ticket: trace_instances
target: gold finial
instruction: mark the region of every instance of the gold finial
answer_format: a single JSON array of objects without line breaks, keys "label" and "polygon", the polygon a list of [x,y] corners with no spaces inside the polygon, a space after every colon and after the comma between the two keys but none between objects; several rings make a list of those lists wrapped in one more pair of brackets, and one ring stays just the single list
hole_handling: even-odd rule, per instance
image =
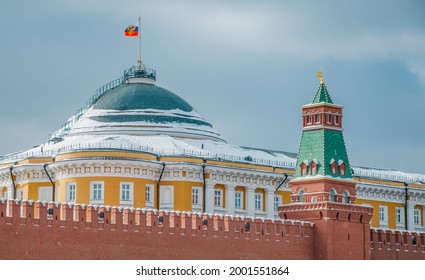
[{"label": "gold finial", "polygon": [[319,78],[320,78],[320,84],[324,84],[323,72],[323,68],[321,71],[317,72],[316,77]]}]

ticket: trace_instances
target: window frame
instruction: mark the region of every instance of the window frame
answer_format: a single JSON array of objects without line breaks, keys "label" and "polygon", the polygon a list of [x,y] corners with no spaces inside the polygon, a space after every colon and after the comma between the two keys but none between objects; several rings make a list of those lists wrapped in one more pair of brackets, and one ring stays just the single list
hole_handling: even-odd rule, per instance
[{"label": "window frame", "polygon": [[214,207],[219,208],[223,208],[223,190],[221,189],[215,188],[214,191]]},{"label": "window frame", "polygon": [[145,187],[145,207],[152,208],[153,208],[154,204],[154,198],[155,200],[154,193],[154,188],[155,188],[154,184],[146,184]]},{"label": "window frame", "polygon": [[421,213],[420,209],[416,209],[416,207],[413,212],[413,218],[415,227],[416,226],[421,226]]},{"label": "window frame", "polygon": [[[133,192],[133,183],[131,182],[120,182],[120,204],[133,204],[134,199]],[[123,198],[123,185],[128,186],[128,193],[125,194],[128,194],[128,198]]]},{"label": "window frame", "polygon": [[299,190],[298,193],[298,200],[300,203],[304,202],[304,195],[305,191],[303,190]]},{"label": "window frame", "polygon": [[388,225],[388,206],[386,205],[379,205],[378,207],[379,225],[381,227],[387,227]]},{"label": "window frame", "polygon": [[278,211],[278,206],[282,204],[282,195],[278,194],[275,194],[274,197],[273,202],[274,208],[274,212],[277,213]]},{"label": "window frame", "polygon": [[315,124],[320,124],[321,122],[321,115],[319,111],[316,111],[314,112],[315,116]]},{"label": "window frame", "polygon": [[396,226],[399,227],[404,227],[405,222],[404,219],[404,207],[396,207],[395,212],[395,216]]},{"label": "window frame", "polygon": [[[202,194],[203,188],[199,186],[192,186],[191,199],[192,206],[202,206]],[[194,201],[194,199],[196,196],[196,201]]]},{"label": "window frame", "polygon": [[[69,202],[75,202],[76,200],[76,192],[77,194],[76,183],[74,182],[70,182],[66,184],[66,200]],[[71,187],[75,187],[74,188],[72,191]],[[71,195],[72,194],[74,195]]]},{"label": "window frame", "polygon": [[306,115],[307,117],[307,125],[308,125],[312,124],[313,120],[312,116],[310,112],[309,111]]},{"label": "window frame", "polygon": [[[93,203],[102,203],[103,205],[104,197],[104,181],[94,181],[90,183],[90,202]],[[100,198],[95,195],[95,187],[98,187],[96,186],[100,186]],[[97,191],[99,191],[98,189]]]},{"label": "window frame", "polygon": [[326,115],[326,122],[327,124],[331,124],[331,112],[327,112]]},{"label": "window frame", "polygon": [[263,211],[263,193],[259,192],[255,192],[254,195],[254,210],[257,211]]},{"label": "window frame", "polygon": [[343,194],[342,203],[347,204],[351,203],[350,202],[350,193],[346,190],[342,192],[344,193]]},{"label": "window frame", "polygon": [[329,191],[329,202],[336,202],[336,198],[337,194],[336,190],[333,188]]},{"label": "window frame", "polygon": [[339,125],[339,114],[337,113],[335,113],[334,118],[334,123],[335,125]]},{"label": "window frame", "polygon": [[242,211],[243,207],[243,192],[239,190],[237,191],[235,191],[235,209],[241,209]]}]

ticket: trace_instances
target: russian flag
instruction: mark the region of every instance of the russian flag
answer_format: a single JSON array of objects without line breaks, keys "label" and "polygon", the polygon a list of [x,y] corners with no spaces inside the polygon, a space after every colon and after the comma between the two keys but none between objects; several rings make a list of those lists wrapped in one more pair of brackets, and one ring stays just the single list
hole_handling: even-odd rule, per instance
[{"label": "russian flag", "polygon": [[132,25],[129,26],[125,29],[124,34],[126,36],[138,36],[139,32],[138,34],[138,26]]}]

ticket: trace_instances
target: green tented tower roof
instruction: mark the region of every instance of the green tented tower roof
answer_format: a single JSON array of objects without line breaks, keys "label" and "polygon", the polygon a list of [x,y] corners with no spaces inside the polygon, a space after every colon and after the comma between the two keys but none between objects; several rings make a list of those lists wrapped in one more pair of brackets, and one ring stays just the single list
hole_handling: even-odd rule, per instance
[{"label": "green tented tower roof", "polygon": [[332,100],[330,96],[324,83],[320,83],[319,87],[317,91],[311,104],[324,103],[326,103],[333,104]]},{"label": "green tented tower roof", "polygon": [[[295,178],[301,178],[306,176],[310,177],[320,175],[335,178],[352,178],[351,170],[342,131],[342,127],[334,124],[325,124],[311,123],[304,126],[300,143],[296,169]],[[319,107],[324,104],[333,104],[332,100],[322,79],[312,103],[308,104],[309,111],[316,106]],[[307,174],[302,175],[301,165],[304,163],[307,167]],[[316,172],[310,172],[317,165]],[[335,172],[332,172],[332,166],[335,166]],[[344,172],[341,172],[341,168],[345,166]],[[323,112],[322,118],[326,118]],[[338,110],[342,110],[341,106]]]}]

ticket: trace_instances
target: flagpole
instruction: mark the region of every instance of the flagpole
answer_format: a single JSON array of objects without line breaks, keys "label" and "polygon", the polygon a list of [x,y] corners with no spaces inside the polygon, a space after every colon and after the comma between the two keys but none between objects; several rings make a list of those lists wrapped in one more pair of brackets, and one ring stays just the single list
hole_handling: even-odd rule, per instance
[{"label": "flagpole", "polygon": [[139,45],[139,50],[138,65],[139,69],[141,69],[143,64],[142,65],[141,54],[141,16],[139,16],[138,23],[138,29]]}]

